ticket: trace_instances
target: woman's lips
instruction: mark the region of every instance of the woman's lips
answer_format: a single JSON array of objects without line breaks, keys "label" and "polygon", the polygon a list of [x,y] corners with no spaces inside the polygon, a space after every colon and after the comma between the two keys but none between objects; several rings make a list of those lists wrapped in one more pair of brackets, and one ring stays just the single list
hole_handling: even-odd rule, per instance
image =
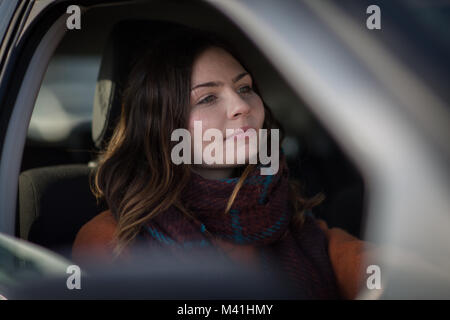
[{"label": "woman's lips", "polygon": [[257,130],[250,126],[245,126],[240,128],[234,129],[234,132],[230,135],[226,137],[226,140],[231,138],[238,139],[238,138],[246,136],[245,132],[249,130],[250,129],[254,129],[255,131]]}]

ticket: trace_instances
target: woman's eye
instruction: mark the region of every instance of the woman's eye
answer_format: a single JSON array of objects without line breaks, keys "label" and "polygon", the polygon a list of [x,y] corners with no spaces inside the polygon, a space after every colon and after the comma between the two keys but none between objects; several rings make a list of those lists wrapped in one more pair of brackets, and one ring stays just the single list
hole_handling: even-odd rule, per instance
[{"label": "woman's eye", "polygon": [[252,88],[249,86],[244,86],[240,88],[239,89],[239,93],[248,93],[252,92]]},{"label": "woman's eye", "polygon": [[215,101],[216,99],[217,98],[213,95],[210,95],[206,97],[198,102],[198,104],[209,104]]}]

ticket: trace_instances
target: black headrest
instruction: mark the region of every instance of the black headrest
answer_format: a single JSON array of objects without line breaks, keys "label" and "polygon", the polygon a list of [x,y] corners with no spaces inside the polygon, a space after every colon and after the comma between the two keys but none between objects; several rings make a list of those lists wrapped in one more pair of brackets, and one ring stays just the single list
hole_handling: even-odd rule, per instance
[{"label": "black headrest", "polygon": [[168,34],[181,28],[186,28],[188,27],[176,23],[164,21],[149,21],[134,20],[130,21],[123,21],[115,25],[109,36],[103,53],[95,94],[93,110],[92,131],[92,137],[96,147],[102,149],[109,140],[120,116],[121,108],[121,97],[129,73],[141,54],[160,39],[167,36]]}]

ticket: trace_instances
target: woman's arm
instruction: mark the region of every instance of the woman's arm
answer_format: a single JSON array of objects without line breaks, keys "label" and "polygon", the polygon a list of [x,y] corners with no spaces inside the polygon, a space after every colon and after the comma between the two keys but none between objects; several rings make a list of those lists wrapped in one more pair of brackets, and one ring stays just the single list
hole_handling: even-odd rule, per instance
[{"label": "woman's arm", "polygon": [[113,260],[113,252],[115,235],[117,224],[109,209],[97,215],[82,227],[77,234],[72,249],[72,259],[76,262],[81,262],[89,260],[93,258],[100,259],[104,262],[108,262]]},{"label": "woman's arm", "polygon": [[325,233],[328,239],[328,251],[341,295],[344,299],[353,299],[357,296],[359,289],[365,285],[368,275],[366,272],[367,267],[371,264],[370,262],[375,256],[376,247],[372,244],[363,241],[351,235],[344,230],[339,228],[329,228],[324,220],[318,220],[319,226]]}]

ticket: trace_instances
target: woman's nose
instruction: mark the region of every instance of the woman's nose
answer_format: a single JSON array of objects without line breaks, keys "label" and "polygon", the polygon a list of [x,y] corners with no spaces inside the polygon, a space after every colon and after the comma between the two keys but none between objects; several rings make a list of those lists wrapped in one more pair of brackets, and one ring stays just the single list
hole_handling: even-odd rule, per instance
[{"label": "woman's nose", "polygon": [[246,115],[250,113],[251,107],[238,93],[235,93],[230,99],[229,103],[228,104],[228,111],[227,109],[228,117],[229,119],[233,119],[243,115]]}]

